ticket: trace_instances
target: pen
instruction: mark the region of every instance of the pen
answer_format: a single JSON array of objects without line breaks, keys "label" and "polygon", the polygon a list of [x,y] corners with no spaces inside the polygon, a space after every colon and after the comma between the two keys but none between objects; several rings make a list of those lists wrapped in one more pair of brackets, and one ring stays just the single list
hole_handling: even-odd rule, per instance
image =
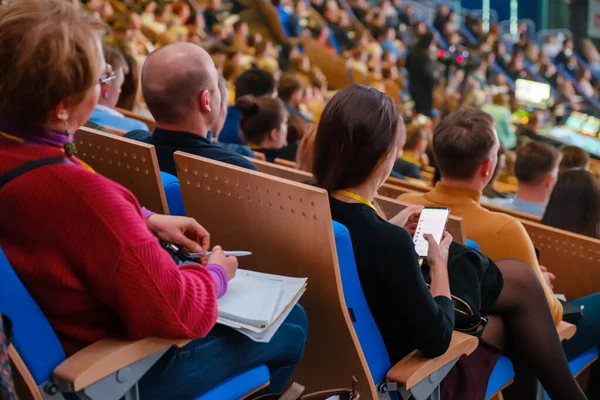
[{"label": "pen", "polygon": [[[231,256],[240,257],[249,256],[253,253],[246,251],[224,251],[225,256]],[[203,256],[209,257],[212,253],[213,252],[202,252],[200,253],[187,253],[188,257],[193,258],[199,258]]]}]

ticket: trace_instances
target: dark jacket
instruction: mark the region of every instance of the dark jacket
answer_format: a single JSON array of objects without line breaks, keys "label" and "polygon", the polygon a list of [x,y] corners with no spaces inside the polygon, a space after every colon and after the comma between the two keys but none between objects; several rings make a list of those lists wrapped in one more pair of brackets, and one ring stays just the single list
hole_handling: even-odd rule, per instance
[{"label": "dark jacket", "polygon": [[240,136],[240,124],[242,116],[241,112],[238,108],[234,106],[230,106],[228,109],[228,113],[222,129],[220,133],[218,138],[219,142],[228,143],[240,144],[244,144]]},{"label": "dark jacket", "polygon": [[400,157],[395,163],[392,170],[406,177],[417,179],[422,179],[420,172],[420,168],[415,164]]},{"label": "dark jacket", "polygon": [[234,152],[225,149],[213,144],[207,139],[198,135],[185,132],[165,130],[157,127],[152,134],[142,130],[132,131],[126,134],[125,137],[154,145],[156,150],[157,156],[161,171],[177,176],[177,171],[174,160],[173,153],[177,151],[181,151],[229,164],[238,166],[253,170],[257,169],[252,163],[242,156]]},{"label": "dark jacket", "polygon": [[435,71],[435,64],[429,54],[429,47],[433,39],[431,32],[428,32],[419,38],[418,43],[409,50],[406,67],[409,74],[410,82],[410,92],[415,105],[416,112],[427,116],[431,116],[433,105],[433,91],[436,82]]}]

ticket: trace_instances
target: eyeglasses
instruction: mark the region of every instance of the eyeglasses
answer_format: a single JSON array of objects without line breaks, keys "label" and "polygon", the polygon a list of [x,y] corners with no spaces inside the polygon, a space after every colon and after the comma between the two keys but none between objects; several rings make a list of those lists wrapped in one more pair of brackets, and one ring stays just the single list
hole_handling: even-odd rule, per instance
[{"label": "eyeglasses", "polygon": [[99,79],[99,84],[102,85],[108,85],[112,83],[116,78],[116,74],[110,64],[106,64],[105,71]]}]

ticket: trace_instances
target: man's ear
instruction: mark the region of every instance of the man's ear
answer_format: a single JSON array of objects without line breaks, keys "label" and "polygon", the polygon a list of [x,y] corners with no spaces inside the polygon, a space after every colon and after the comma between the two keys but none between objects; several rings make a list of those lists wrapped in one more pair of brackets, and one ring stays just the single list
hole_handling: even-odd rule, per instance
[{"label": "man's ear", "polygon": [[480,167],[480,174],[485,177],[489,177],[493,174],[494,170],[493,172],[494,167],[492,159],[487,159],[489,160],[484,161]]},{"label": "man's ear", "polygon": [[199,100],[199,104],[201,112],[206,113],[208,113],[212,111],[210,102],[211,100],[211,95],[209,90],[204,90],[200,93]]}]

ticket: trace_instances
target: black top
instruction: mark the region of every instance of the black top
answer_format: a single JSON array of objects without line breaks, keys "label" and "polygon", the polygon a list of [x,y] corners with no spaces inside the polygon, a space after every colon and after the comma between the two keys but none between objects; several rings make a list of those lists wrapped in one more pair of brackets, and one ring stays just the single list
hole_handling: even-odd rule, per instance
[{"label": "black top", "polygon": [[330,197],[332,219],[347,227],[351,237],[358,273],[367,302],[385,343],[393,365],[413,350],[419,349],[424,357],[436,357],[442,355],[449,347],[454,325],[454,314],[452,301],[445,296],[432,297],[425,283],[411,236],[405,230],[382,219],[368,206],[357,203],[345,203]]},{"label": "black top", "polygon": [[265,155],[266,161],[270,162],[274,162],[278,158],[294,162],[296,161],[296,154],[298,150],[299,140],[286,146],[280,149],[257,149],[254,151],[262,153]]},{"label": "black top", "polygon": [[406,177],[417,179],[423,179],[420,172],[420,168],[415,164],[402,158],[396,159],[396,161],[392,170]]},{"label": "black top", "polygon": [[157,156],[161,171],[177,176],[177,172],[173,155],[174,152],[181,151],[218,161],[242,167],[253,170],[257,169],[252,163],[242,156],[236,153],[213,144],[207,139],[198,135],[185,132],[165,130],[157,127],[152,134],[146,131],[140,130],[132,131],[126,134],[125,137],[154,145],[156,150]]}]

